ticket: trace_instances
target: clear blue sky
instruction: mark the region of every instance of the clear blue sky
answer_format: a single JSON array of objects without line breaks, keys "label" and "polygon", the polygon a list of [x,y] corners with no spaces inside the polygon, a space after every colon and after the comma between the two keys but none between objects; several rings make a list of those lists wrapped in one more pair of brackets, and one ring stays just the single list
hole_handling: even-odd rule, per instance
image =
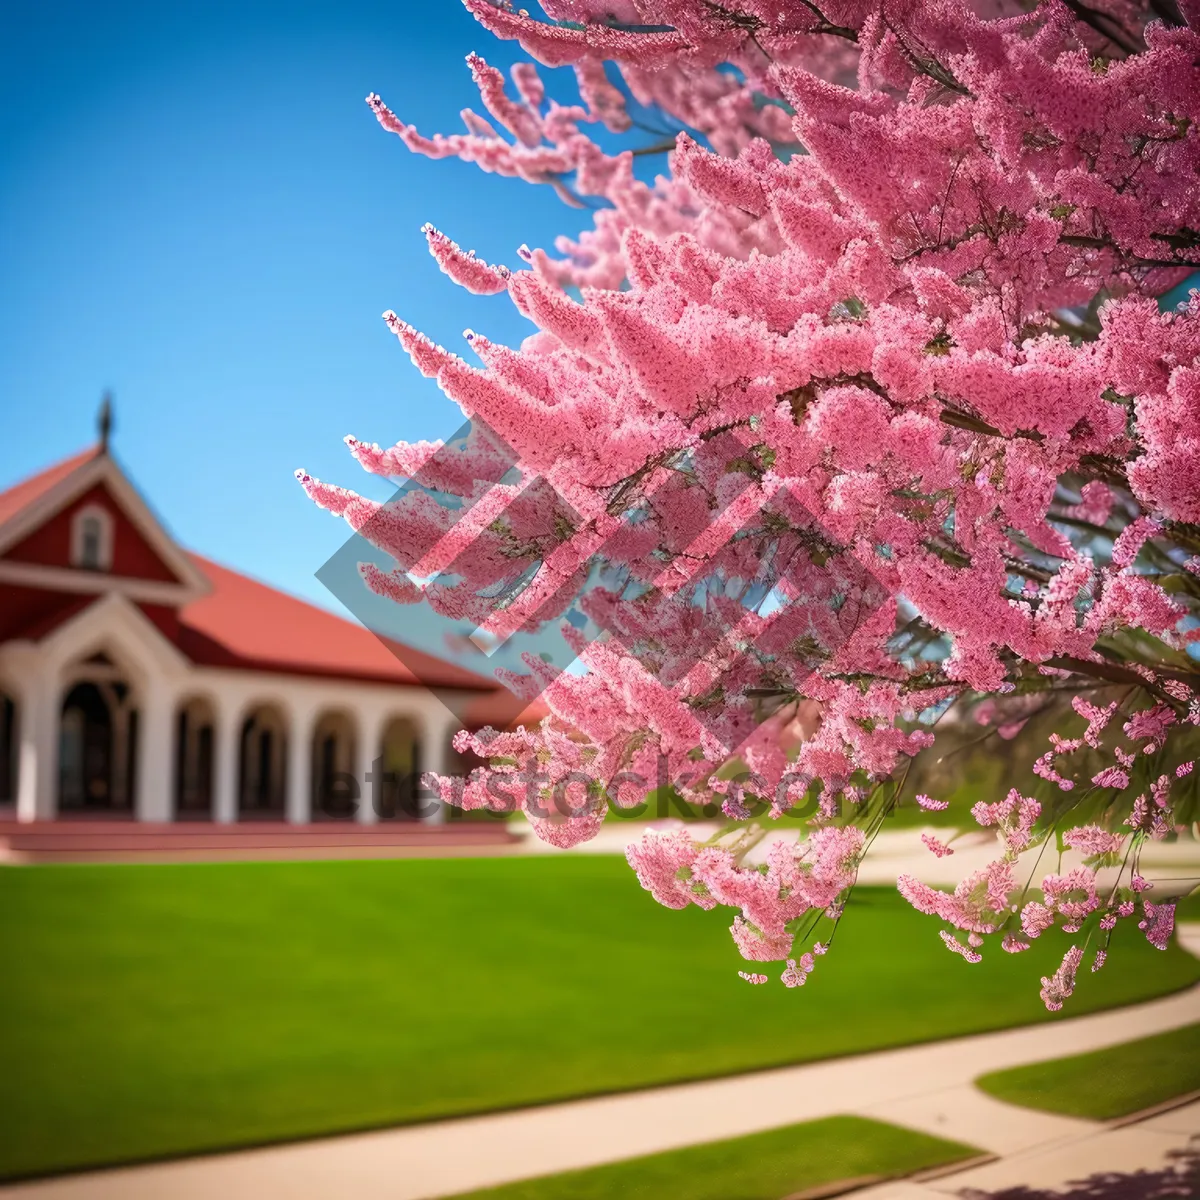
[{"label": "clear blue sky", "polygon": [[[484,175],[466,164],[418,159],[378,126],[363,100],[374,89],[402,116],[428,132],[457,130],[461,107],[479,103],[462,58],[475,48],[501,68],[513,62],[515,46],[494,40],[453,0],[414,5],[397,0],[185,0],[5,5],[0,50],[0,487],[88,444],[102,390],[116,393],[116,454],[184,545],[327,606],[340,608],[315,573],[346,543],[346,528],[308,503],[292,476],[294,468],[372,490],[340,441],[348,433],[381,443],[447,435],[461,424],[457,410],[415,372],[378,317],[388,307],[453,348],[468,325],[511,345],[529,329],[504,297],[473,298],[440,275],[419,230],[426,219],[488,259],[516,265],[518,244],[544,245],[587,224],[587,214],[566,208],[546,189]],[[411,610],[404,610],[397,633],[439,650],[440,637]],[[565,100],[574,96],[570,73],[556,71],[547,82]],[[378,629],[384,610],[364,598],[351,606]],[[342,580],[360,555],[338,555]],[[638,166],[650,174],[662,161],[646,158]]]},{"label": "clear blue sky", "polygon": [[588,215],[567,209],[547,190],[485,175],[462,163],[419,160],[378,126],[363,100],[372,89],[426,132],[458,130],[461,107],[481,107],[462,58],[473,49],[506,68],[517,48],[493,40],[454,0],[289,2],[269,0],[6,5],[0,65],[0,486],[88,444],[102,390],[115,392],[115,453],[183,544],[330,607],[338,607],[314,574],[346,539],[345,527],[309,504],[291,475],[296,467],[350,485],[366,480],[340,442],[345,433],[380,442],[448,435],[462,420],[433,384],[417,375],[378,317],[388,307],[455,349],[466,326],[512,344],[529,330],[504,297],[472,298],[439,274],[419,229],[426,219],[489,259],[519,265],[514,249],[578,231]]}]

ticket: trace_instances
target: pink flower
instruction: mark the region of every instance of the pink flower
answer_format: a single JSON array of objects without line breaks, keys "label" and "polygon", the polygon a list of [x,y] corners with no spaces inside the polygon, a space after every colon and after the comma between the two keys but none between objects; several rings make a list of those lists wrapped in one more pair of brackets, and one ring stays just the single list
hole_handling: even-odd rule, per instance
[{"label": "pink flower", "polygon": [[937,800],[933,799],[927,795],[921,793],[916,796],[916,803],[923,809],[931,811],[941,811],[949,808],[949,801]]},{"label": "pink flower", "polygon": [[973,964],[981,961],[981,955],[958,941],[953,935],[946,931],[941,931],[940,935],[947,948],[959,955],[966,961]]},{"label": "pink flower", "polygon": [[1027,937],[1034,939],[1053,926],[1055,919],[1054,910],[1036,901],[1029,901],[1023,908],[1021,914],[1021,922],[1022,928]]},{"label": "pink flower", "polygon": [[791,950],[792,942],[792,935],[785,933],[766,935],[745,921],[741,916],[736,916],[730,931],[742,957],[751,961],[766,962],[784,959]]},{"label": "pink flower", "polygon": [[1093,705],[1081,696],[1074,696],[1072,700],[1072,706],[1077,713],[1088,721],[1088,726],[1084,736],[1085,743],[1094,748],[1100,745],[1100,735],[1117,709],[1119,703],[1115,701],[1102,708]]},{"label": "pink flower", "polygon": [[758,973],[749,973],[739,970],[738,975],[740,978],[753,985],[761,985],[768,983],[768,976]]},{"label": "pink flower", "polygon": [[1064,832],[1063,837],[1064,844],[1079,851],[1089,857],[1118,853],[1126,840],[1122,835],[1110,833],[1095,825],[1074,827]]},{"label": "pink flower", "polygon": [[1016,885],[1011,864],[1002,860],[990,864],[960,882],[952,894],[940,891],[908,875],[901,874],[897,880],[897,888],[901,895],[920,912],[936,916],[960,929],[984,934],[994,932],[1001,921],[1000,913],[1008,907],[1009,896]]},{"label": "pink flower", "polygon": [[1051,1011],[1060,1011],[1066,1000],[1072,995],[1075,985],[1076,972],[1082,960],[1083,952],[1079,946],[1072,946],[1065,954],[1061,964],[1052,977],[1042,977],[1041,997],[1046,1008]]},{"label": "pink flower", "polygon": [[490,266],[475,257],[473,251],[464,252],[456,243],[427,223],[424,228],[431,252],[443,271],[457,283],[471,291],[480,294],[491,294],[506,290],[510,273],[507,268]]},{"label": "pink flower", "polygon": [[920,838],[927,848],[939,858],[942,858],[954,854],[953,849],[932,835],[923,833]]},{"label": "pink flower", "polygon": [[684,830],[664,832],[649,829],[639,842],[626,848],[626,857],[643,887],[651,893],[659,903],[670,908],[684,908],[690,903],[697,903],[710,908],[714,902],[696,885],[690,881],[691,867],[697,857],[698,849]]},{"label": "pink flower", "polygon": [[1097,879],[1095,871],[1087,867],[1078,867],[1062,875],[1049,874],[1044,877],[1041,885],[1047,907],[1062,916],[1067,922],[1079,923],[1100,905],[1100,900],[1097,891]]},{"label": "pink flower", "polygon": [[971,808],[972,814],[981,826],[998,826],[1000,835],[1010,855],[1015,855],[1030,846],[1033,836],[1033,827],[1041,813],[1041,804],[1030,798],[1022,797],[1016,789],[1011,789],[1004,801],[993,803],[979,802]]},{"label": "pink flower", "polygon": [[781,974],[781,980],[787,988],[802,986],[806,983],[808,974],[813,970],[814,964],[813,955],[805,953],[797,960],[788,958],[785,971]]},{"label": "pink flower", "polygon": [[1161,746],[1167,731],[1176,721],[1175,713],[1166,705],[1160,704],[1136,714],[1124,725],[1124,733],[1133,741],[1147,740],[1146,753]]},{"label": "pink flower", "polygon": [[1157,905],[1146,901],[1143,905],[1144,917],[1138,927],[1146,933],[1147,940],[1158,949],[1166,950],[1174,927],[1175,913],[1175,904],[1171,902]]},{"label": "pink flower", "polygon": [[[971,707],[1025,767],[1064,792],[1128,788],[1140,753],[1181,757],[1181,721],[1200,726],[1200,700],[1178,664],[1200,638],[1162,563],[1197,572],[1184,530],[1200,521],[1200,298],[1163,313],[1157,299],[1200,263],[1185,233],[1197,227],[1197,29],[1137,19],[1121,53],[1079,6],[1031,5],[1009,20],[959,4],[836,4],[834,39],[814,5],[749,3],[743,21],[695,0],[552,0],[544,20],[506,3],[465,0],[483,27],[547,65],[573,68],[574,92],[555,101],[533,63],[517,63],[508,78],[476,54],[466,62],[478,101],[457,133],[422,133],[370,94],[370,111],[408,151],[549,189],[586,216],[547,249],[520,247],[521,270],[486,263],[427,225],[428,246],[445,275],[473,293],[502,295],[535,331],[511,348],[469,333],[470,364],[389,312],[384,319],[408,356],[470,423],[469,438],[388,446],[348,438],[352,459],[370,474],[408,482],[386,503],[299,472],[304,492],[388,560],[363,566],[363,585],[394,604],[422,604],[491,649],[559,626],[579,665],[567,671],[531,653],[499,680],[548,712],[535,727],[459,735],[482,764],[465,779],[429,776],[437,795],[468,810],[509,794],[545,842],[572,847],[599,832],[608,804],[659,787],[742,819],[761,806],[774,819],[819,798],[804,841],[772,845],[760,870],[740,833],[698,847],[682,832],[644,837],[626,856],[641,885],[667,907],[731,908],[735,943],[750,961],[786,961],[805,919],[840,918],[887,789]],[[1022,894],[1017,857],[1070,820],[1015,790],[971,810],[1000,840],[999,858],[946,892],[903,876],[901,895],[967,937],[946,936],[970,962],[978,939],[1010,927]],[[1103,904],[1088,869],[1050,876],[1020,914],[1024,938],[1080,925]],[[1133,800],[1125,828],[1155,840],[1175,829],[1168,772]],[[1085,728],[1024,756],[1048,695],[1062,687]],[[626,143],[630,96],[670,131],[661,163],[642,171],[643,140]],[[1125,845],[1109,813],[1063,837],[1091,861]],[[1071,990],[1077,964],[1065,964],[1043,987],[1052,1008]],[[1137,657],[1114,665],[1105,655],[1115,635],[1136,641]],[[1128,692],[1122,728],[1134,752],[1104,739]],[[1148,936],[1167,918],[1145,909]],[[921,792],[923,811],[948,807]],[[1078,755],[1112,749],[1096,766]],[[925,834],[939,858],[951,847]]]}]

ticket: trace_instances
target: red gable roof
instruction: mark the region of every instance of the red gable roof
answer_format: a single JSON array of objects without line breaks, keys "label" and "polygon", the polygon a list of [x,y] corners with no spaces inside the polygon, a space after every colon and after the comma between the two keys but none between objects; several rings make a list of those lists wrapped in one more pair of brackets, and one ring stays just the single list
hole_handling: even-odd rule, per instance
[{"label": "red gable roof", "polygon": [[430,655],[376,635],[368,629],[194,554],[190,558],[214,585],[212,593],[180,609],[180,647],[193,661],[211,665],[417,685],[461,688],[476,691],[494,691],[499,684]]},{"label": "red gable roof", "polygon": [[[181,552],[212,585],[211,592],[178,608],[156,605],[144,611],[190,660],[198,664],[416,686],[455,688],[486,694],[502,689],[498,683],[394,640],[381,638],[359,623],[347,620],[195,554]],[[13,585],[8,599],[27,594],[30,602],[13,615],[20,627],[3,635],[39,639],[95,601],[96,595],[77,597],[61,593],[62,603],[48,604],[55,597],[49,592]],[[104,451],[93,445],[0,493],[0,525],[7,523]]]},{"label": "red gable roof", "polygon": [[101,453],[99,445],[94,445],[17,483],[0,494],[0,525],[33,503],[80,467]]}]

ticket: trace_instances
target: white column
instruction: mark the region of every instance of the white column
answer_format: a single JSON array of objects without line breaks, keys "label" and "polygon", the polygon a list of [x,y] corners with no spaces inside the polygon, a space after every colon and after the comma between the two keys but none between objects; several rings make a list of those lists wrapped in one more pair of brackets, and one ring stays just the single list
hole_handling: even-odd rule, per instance
[{"label": "white column", "polygon": [[289,727],[287,735],[286,819],[289,824],[306,824],[312,820],[312,738],[315,713],[309,708],[294,707],[287,712]]},{"label": "white column", "polygon": [[139,705],[135,808],[136,820],[144,822],[168,822],[174,819],[173,757],[175,733],[174,723],[175,698],[168,688],[159,683],[152,683],[140,690]]},{"label": "white column", "polygon": [[236,823],[238,816],[238,787],[240,764],[240,736],[242,721],[241,706],[220,697],[215,713],[214,748],[215,757],[214,770],[215,781],[213,805],[213,819],[217,824]]},{"label": "white column", "polygon": [[[450,740],[460,726],[459,718],[448,712],[426,720],[422,725],[425,744],[422,748],[424,757],[422,769],[444,776],[451,775],[454,769],[453,754]],[[430,796],[426,796],[422,798],[422,807],[433,810],[421,819],[427,824],[440,825],[446,822],[446,804]]]},{"label": "white column", "polygon": [[374,806],[375,787],[379,786],[377,780],[374,786],[370,778],[375,772],[375,763],[381,754],[381,740],[384,722],[384,714],[376,710],[364,709],[357,712],[355,777],[359,791],[356,819],[359,824],[373,824],[378,822],[379,816]]},{"label": "white column", "polygon": [[17,816],[19,821],[52,820],[57,816],[59,715],[58,711],[59,691],[57,675],[50,675],[42,668],[28,678],[28,684],[22,689],[18,714],[18,753]]}]

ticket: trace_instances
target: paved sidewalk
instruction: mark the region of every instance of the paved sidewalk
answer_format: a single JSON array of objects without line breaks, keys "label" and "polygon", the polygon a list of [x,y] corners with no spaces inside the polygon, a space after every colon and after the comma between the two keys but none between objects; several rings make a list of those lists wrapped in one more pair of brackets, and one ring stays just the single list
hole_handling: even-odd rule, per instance
[{"label": "paved sidewalk", "polygon": [[[975,1093],[970,1082],[983,1072],[1091,1050],[1200,1021],[1200,986],[1179,994],[1132,1007],[1058,1022],[727,1078],[475,1117],[0,1188],[1,1200],[307,1200],[424,1200],[526,1177],[563,1171],[758,1131],[833,1114],[864,1114],[971,1144],[1007,1156],[1076,1143],[1100,1132],[1096,1123],[1029,1112]],[[1184,945],[1200,950],[1200,925],[1183,929]]]},{"label": "paved sidewalk", "polygon": [[1003,1157],[997,1161],[922,1183],[906,1180],[885,1183],[854,1193],[854,1200],[941,1200],[967,1192],[985,1195],[1021,1186],[1038,1192],[1071,1192],[1071,1186],[1097,1175],[1126,1176],[1123,1181],[1115,1181],[1104,1195],[1134,1197],[1146,1195],[1130,1177],[1141,1171],[1158,1171],[1172,1164],[1172,1155],[1200,1139],[1200,1101],[1123,1128],[1092,1125],[1086,1130]]},{"label": "paved sidewalk", "polygon": [[[883,830],[874,838],[856,877],[859,883],[870,885],[892,885],[899,874],[910,874],[932,885],[951,886],[995,859],[999,852],[995,831],[975,828],[953,837],[955,831],[931,826]],[[515,844],[505,847],[503,852],[511,855],[568,854],[624,854],[627,846],[638,841],[648,828],[685,828],[700,842],[721,831],[722,822],[669,820],[650,822],[628,820],[607,822],[593,839],[566,851],[547,845],[516,821],[510,823],[520,838]],[[1158,880],[1156,896],[1190,891],[1200,880],[1200,842],[1190,838],[1168,843],[1149,842],[1143,847],[1141,861],[1145,875]],[[769,846],[777,840],[794,841],[807,827],[786,818],[777,824],[764,820],[769,832],[746,858],[751,863],[765,862]],[[1019,859],[1018,872],[1022,878],[1032,873],[1039,859],[1043,874],[1056,869],[1058,854],[1052,847],[1044,853],[1039,847],[1027,852]],[[920,840],[924,832],[952,842],[953,855],[938,859]],[[1083,855],[1067,849],[1062,859],[1064,869],[1083,864]],[[1115,878],[1116,870],[1100,871],[1103,881]]]}]

